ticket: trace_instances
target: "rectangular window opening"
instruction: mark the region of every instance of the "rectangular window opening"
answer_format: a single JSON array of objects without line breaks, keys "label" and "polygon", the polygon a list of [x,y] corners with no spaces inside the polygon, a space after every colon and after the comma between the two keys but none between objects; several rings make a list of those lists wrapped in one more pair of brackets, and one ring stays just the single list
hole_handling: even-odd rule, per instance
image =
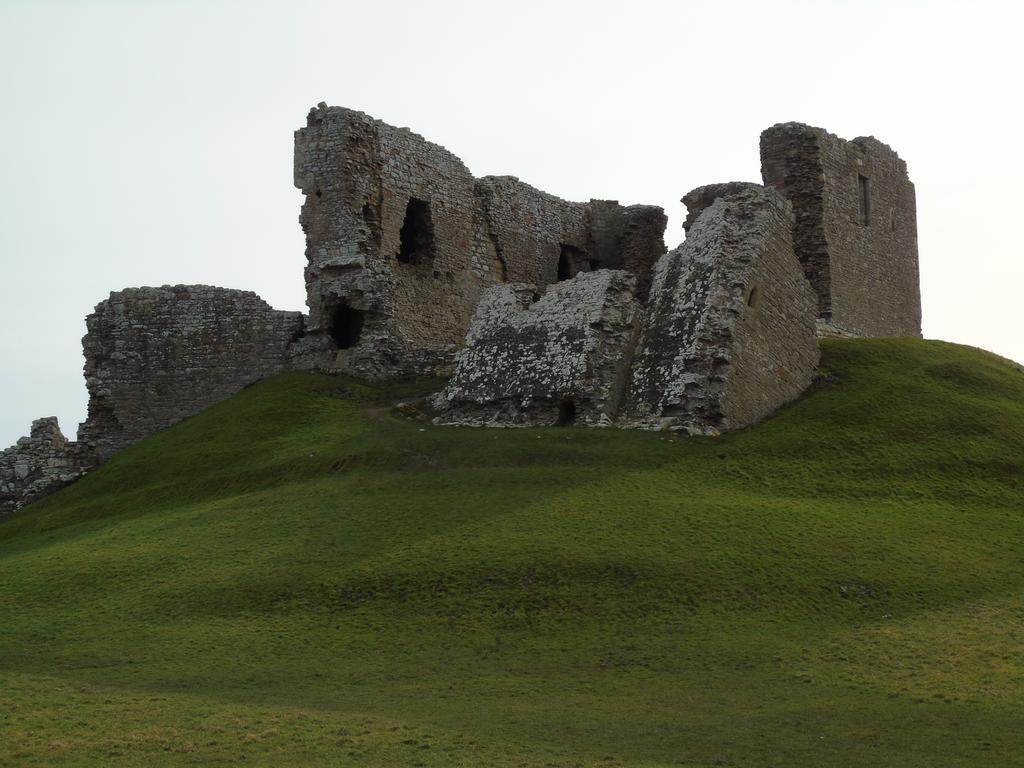
[{"label": "rectangular window opening", "polygon": [[436,249],[433,223],[429,202],[415,198],[410,198],[407,205],[405,216],[400,232],[400,248],[396,258],[399,262],[412,265],[432,263]]}]

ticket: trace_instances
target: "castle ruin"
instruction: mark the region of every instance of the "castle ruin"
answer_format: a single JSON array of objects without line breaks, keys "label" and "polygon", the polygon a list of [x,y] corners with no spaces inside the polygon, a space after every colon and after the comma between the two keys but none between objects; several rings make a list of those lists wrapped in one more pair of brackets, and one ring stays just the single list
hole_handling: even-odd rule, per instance
[{"label": "castle ruin", "polygon": [[288,370],[317,370],[378,380],[441,375],[449,382],[433,400],[439,425],[611,425],[712,434],[756,423],[807,389],[818,363],[817,335],[919,336],[921,319],[914,189],[901,158],[872,136],[848,141],[797,122],[776,125],[761,133],[762,185],[736,182],[703,186],[685,195],[687,239],[666,253],[664,211],[656,206],[564,201],[509,176],[475,178],[456,156],[416,134],[351,110],[320,104],[295,135],[294,180],[305,197],[299,220],[306,237],[307,314],[275,311],[253,293],[205,286],[124,289],[96,305],[83,340],[89,411],[74,443],[63,438],[54,418],[35,421],[30,435],[0,454],[0,517],[82,475],[123,448],[229,397],[256,380]]}]

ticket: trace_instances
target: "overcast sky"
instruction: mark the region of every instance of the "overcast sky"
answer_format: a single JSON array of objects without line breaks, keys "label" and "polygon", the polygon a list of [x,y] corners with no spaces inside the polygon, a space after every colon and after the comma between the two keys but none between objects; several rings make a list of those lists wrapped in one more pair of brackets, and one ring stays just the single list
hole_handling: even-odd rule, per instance
[{"label": "overcast sky", "polygon": [[759,181],[758,133],[773,123],[794,120],[821,126],[846,138],[873,134],[900,152],[916,185],[925,336],[979,346],[1024,361],[1020,316],[1024,266],[1020,223],[1024,205],[1024,162],[1021,155],[1022,13],[1013,2],[643,1],[387,2],[59,2],[0,0],[0,449],[27,432],[31,419],[55,414],[70,437],[86,413],[81,347],[85,315],[111,291],[130,286],[199,283],[253,290],[279,309],[304,309],[303,238],[297,219],[302,196],[292,185],[292,133],[318,101],[355,108],[396,125],[409,127],[461,156],[475,175],[510,174],[564,198],[660,204],[669,214],[668,245],[681,241],[682,195],[696,185],[729,180]]}]

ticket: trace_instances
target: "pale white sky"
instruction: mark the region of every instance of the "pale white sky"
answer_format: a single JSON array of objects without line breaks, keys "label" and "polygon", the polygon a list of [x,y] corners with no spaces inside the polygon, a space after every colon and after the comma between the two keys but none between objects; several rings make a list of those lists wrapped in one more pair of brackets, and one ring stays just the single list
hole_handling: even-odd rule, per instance
[{"label": "pale white sky", "polygon": [[758,134],[772,123],[794,120],[821,126],[846,138],[873,133],[906,158],[917,192],[925,336],[972,344],[1024,361],[1020,318],[1024,263],[1019,225],[1024,207],[1024,164],[1020,150],[1024,14],[1014,2],[912,2],[592,0],[289,2],[60,2],[0,0],[0,449],[27,432],[31,419],[55,414],[70,437],[86,413],[80,342],[86,314],[111,291],[130,286],[197,282],[253,290],[279,309],[304,309],[302,233],[296,220],[302,196],[292,186],[292,134],[316,102],[353,107],[442,143],[464,160],[475,175],[510,174],[567,199],[606,198],[663,205],[670,215],[668,245],[681,241],[682,195],[696,185],[729,180],[759,181]]}]

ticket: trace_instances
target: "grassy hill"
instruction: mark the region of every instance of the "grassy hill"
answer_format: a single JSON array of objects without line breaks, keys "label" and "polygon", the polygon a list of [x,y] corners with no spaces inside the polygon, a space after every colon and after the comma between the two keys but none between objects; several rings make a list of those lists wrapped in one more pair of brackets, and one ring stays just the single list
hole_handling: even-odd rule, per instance
[{"label": "grassy hill", "polygon": [[263,383],[125,452],[80,482],[0,523],[0,766],[119,765],[625,766],[1024,766],[1024,371],[977,349],[913,340],[825,341],[822,378],[806,396],[759,427],[719,438],[587,429],[482,430],[445,428],[394,416],[386,406],[397,394],[313,374],[285,375]]}]

